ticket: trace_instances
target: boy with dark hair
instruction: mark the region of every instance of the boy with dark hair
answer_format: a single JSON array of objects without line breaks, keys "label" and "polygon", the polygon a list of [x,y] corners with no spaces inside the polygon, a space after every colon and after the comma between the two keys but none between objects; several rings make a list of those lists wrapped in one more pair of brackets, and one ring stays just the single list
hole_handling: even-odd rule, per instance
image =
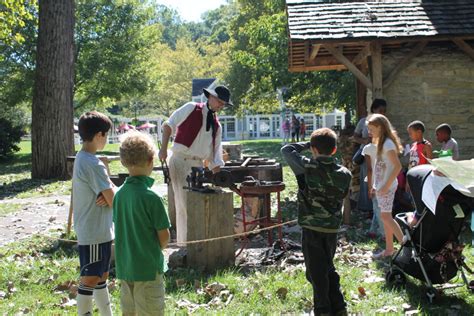
[{"label": "boy with dark hair", "polygon": [[120,153],[121,162],[128,170],[130,175],[117,192],[113,204],[113,214],[116,232],[115,249],[117,278],[121,280],[121,298],[122,314],[127,315],[164,315],[165,303],[165,291],[163,275],[167,270],[167,266],[162,251],[167,246],[170,236],[169,231],[170,223],[162,200],[151,188],[155,180],[149,177],[153,169],[153,162],[156,151],[154,143],[150,136],[136,131],[130,131],[121,138]]},{"label": "boy with dark hair", "polygon": [[428,140],[424,139],[423,135],[425,131],[425,127],[422,121],[417,120],[412,122],[408,125],[407,129],[410,139],[414,142],[411,147],[410,152],[409,163],[408,167],[411,168],[420,165],[429,163],[427,159],[433,159],[432,148],[432,144]]},{"label": "boy with dark hair", "polygon": [[452,130],[449,124],[443,123],[436,128],[436,135],[437,141],[441,143],[442,145],[441,150],[451,150],[453,160],[458,160],[459,158],[459,150],[457,141],[453,138],[451,136]]},{"label": "boy with dark hair", "polygon": [[72,199],[74,214],[74,228],[77,235],[80,263],[80,284],[78,290],[77,303],[79,315],[93,315],[92,301],[93,297],[101,315],[112,315],[109,295],[106,282],[109,274],[112,241],[114,237],[112,218],[112,203],[114,195],[114,184],[109,180],[107,162],[96,157],[96,152],[103,149],[107,141],[107,134],[112,125],[110,119],[102,113],[94,111],[83,114],[80,118],[78,126],[79,133],[83,141],[82,149],[77,153],[74,164],[72,184],[73,190]]},{"label": "boy with dark hair", "polygon": [[[282,154],[297,178],[299,188],[298,195],[298,222],[302,229],[302,245],[306,269],[306,277],[313,287],[314,309],[315,315],[347,315],[346,306],[343,295],[340,290],[339,277],[334,265],[333,260],[337,245],[337,236],[342,220],[342,208],[343,200],[348,194],[352,176],[349,170],[338,164],[332,156],[336,151],[337,136],[334,131],[327,128],[322,128],[314,131],[311,136],[310,142],[288,144],[281,149]],[[308,158],[302,155],[301,151],[310,149],[313,158]]]}]

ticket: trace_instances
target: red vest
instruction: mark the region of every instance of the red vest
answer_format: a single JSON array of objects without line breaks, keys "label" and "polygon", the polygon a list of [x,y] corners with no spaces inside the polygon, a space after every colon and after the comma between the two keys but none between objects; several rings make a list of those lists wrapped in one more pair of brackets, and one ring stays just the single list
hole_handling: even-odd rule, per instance
[{"label": "red vest", "polygon": [[[197,103],[194,110],[190,113],[188,117],[177,127],[175,142],[183,145],[189,148],[192,144],[196,138],[202,126],[203,122],[203,107],[206,105],[203,103]],[[214,116],[214,121],[218,129],[221,126],[216,116]],[[213,136],[213,146],[215,143],[215,136],[217,133],[217,129],[216,132]]]}]

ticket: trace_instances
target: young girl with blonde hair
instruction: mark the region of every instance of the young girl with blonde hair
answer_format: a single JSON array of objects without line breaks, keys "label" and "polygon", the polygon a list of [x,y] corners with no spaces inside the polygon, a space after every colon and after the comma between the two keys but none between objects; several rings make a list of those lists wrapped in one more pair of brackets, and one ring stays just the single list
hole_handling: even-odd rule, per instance
[{"label": "young girl with blonde hair", "polygon": [[375,194],[379,206],[381,211],[381,217],[384,227],[386,242],[386,249],[374,255],[374,258],[381,259],[390,256],[394,253],[393,234],[401,244],[403,241],[403,234],[399,225],[392,217],[392,210],[394,197],[397,187],[397,176],[401,170],[401,164],[398,155],[402,149],[401,144],[396,132],[389,121],[384,115],[378,114],[373,114],[367,119],[369,132],[372,136],[377,147],[377,153],[375,161],[375,167],[373,171],[373,183],[369,184],[371,188],[371,194]]}]

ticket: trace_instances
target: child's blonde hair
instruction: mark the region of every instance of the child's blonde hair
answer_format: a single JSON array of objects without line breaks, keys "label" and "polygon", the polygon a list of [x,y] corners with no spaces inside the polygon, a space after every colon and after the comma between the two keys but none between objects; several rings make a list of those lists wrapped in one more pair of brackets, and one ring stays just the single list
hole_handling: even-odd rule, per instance
[{"label": "child's blonde hair", "polygon": [[155,156],[157,151],[154,141],[150,135],[136,131],[131,130],[120,136],[120,156],[122,164],[126,167],[137,166],[144,166]]},{"label": "child's blonde hair", "polygon": [[381,128],[381,134],[377,141],[377,155],[380,157],[383,151],[383,146],[387,138],[392,140],[398,150],[400,154],[402,151],[402,146],[399,138],[396,131],[392,126],[390,122],[384,115],[380,114],[373,114],[367,118],[368,125],[376,126]]}]

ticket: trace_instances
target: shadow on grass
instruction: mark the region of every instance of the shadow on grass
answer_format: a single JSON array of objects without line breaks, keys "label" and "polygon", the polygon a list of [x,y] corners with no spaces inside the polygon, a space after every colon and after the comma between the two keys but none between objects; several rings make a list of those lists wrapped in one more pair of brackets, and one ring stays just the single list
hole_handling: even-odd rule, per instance
[{"label": "shadow on grass", "polygon": [[0,162],[0,176],[2,175],[15,173],[19,173],[31,171],[31,154],[15,154],[11,159],[3,161]]},{"label": "shadow on grass", "polygon": [[280,150],[283,145],[282,145],[281,141],[277,140],[267,140],[263,141],[256,141],[242,142],[242,155],[246,156],[253,155],[257,155],[263,158],[276,159],[279,163],[283,162]]},{"label": "shadow on grass", "polygon": [[0,186],[0,200],[7,198],[14,197],[21,193],[37,189],[44,185],[50,184],[62,180],[58,179],[50,179],[46,180],[26,178],[1,185]]}]

